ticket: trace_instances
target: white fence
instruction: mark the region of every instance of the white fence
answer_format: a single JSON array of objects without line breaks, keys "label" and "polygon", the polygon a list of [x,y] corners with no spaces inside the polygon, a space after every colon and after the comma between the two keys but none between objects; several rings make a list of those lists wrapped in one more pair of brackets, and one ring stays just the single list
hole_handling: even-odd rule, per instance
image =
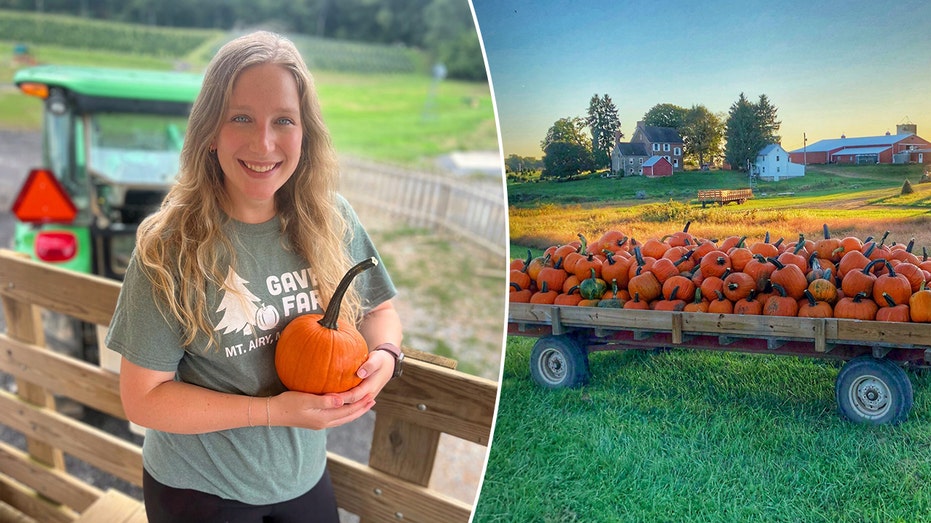
[{"label": "white fence", "polygon": [[404,221],[409,226],[446,231],[482,247],[494,256],[507,256],[507,211],[502,180],[498,185],[457,179],[452,175],[429,174],[394,166],[374,163],[354,158],[341,158],[342,176],[340,191],[359,212],[383,213]]}]

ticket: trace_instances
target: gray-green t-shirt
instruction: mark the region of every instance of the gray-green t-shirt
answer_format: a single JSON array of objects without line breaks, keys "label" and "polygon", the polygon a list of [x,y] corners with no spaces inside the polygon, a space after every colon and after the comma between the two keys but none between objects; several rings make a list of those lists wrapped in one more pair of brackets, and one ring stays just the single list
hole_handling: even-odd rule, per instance
[{"label": "gray-green t-shirt", "polygon": [[[228,274],[224,288],[208,287],[207,300],[211,319],[220,338],[220,346],[205,351],[206,337],[201,334],[193,346],[185,350],[181,346],[181,329],[173,316],[160,314],[150,282],[134,260],[129,264],[106,342],[108,346],[135,364],[152,370],[176,372],[176,380],[223,392],[261,397],[274,395],[285,390],[276,373],[274,363],[276,340],[287,323],[297,315],[322,312],[309,263],[284,248],[278,218],[258,225],[231,221],[226,227],[236,249],[236,266],[223,269]],[[315,485],[324,472],[326,457],[325,432],[294,428],[257,426],[193,435],[176,434],[147,430],[143,448],[144,467],[156,480],[171,487],[192,489],[251,504],[269,504],[296,498]],[[397,293],[382,263],[355,278],[366,311],[393,297]],[[343,201],[343,213],[352,226],[352,238],[347,242],[352,261],[379,255],[350,207]],[[264,401],[254,401],[251,420],[262,426],[266,417]],[[236,288],[245,299],[230,291]]]}]

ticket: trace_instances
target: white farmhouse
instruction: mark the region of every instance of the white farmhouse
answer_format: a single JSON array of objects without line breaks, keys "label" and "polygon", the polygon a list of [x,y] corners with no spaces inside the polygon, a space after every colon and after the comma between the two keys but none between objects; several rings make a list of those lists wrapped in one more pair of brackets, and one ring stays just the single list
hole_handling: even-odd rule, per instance
[{"label": "white farmhouse", "polygon": [[753,173],[763,179],[778,181],[785,178],[793,177],[804,176],[805,172],[805,165],[790,162],[788,152],[779,145],[774,143],[766,146],[757,154],[756,161],[753,166]]}]

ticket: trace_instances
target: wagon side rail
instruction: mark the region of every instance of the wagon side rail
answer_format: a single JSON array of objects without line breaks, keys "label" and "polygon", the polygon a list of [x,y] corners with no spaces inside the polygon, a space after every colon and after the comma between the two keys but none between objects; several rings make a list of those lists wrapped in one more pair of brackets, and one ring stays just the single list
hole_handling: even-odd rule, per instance
[{"label": "wagon side rail", "polygon": [[[141,447],[56,411],[56,398],[65,397],[121,419],[125,419],[119,395],[119,378],[117,373],[47,349],[43,334],[40,309],[47,309],[105,327],[109,324],[120,288],[119,282],[67,271],[30,261],[13,252],[0,250],[0,294],[7,331],[0,333],[0,371],[15,377],[17,393],[0,391],[0,423],[25,436],[26,449],[0,442],[0,506],[14,508],[19,514],[39,521],[70,522],[109,511],[99,504],[116,500],[135,512],[142,522],[145,516],[139,502],[114,491],[105,492],[69,473],[64,457],[68,454],[138,487],[142,480]],[[472,506],[428,487],[441,433],[488,447],[498,387],[492,381],[410,358],[402,377],[393,381],[380,393],[369,463],[361,463],[330,453],[329,464],[339,506],[367,521],[467,522]]]},{"label": "wagon side rail", "polygon": [[629,331],[643,338],[654,333],[666,333],[672,345],[687,345],[691,338],[699,336],[717,336],[721,345],[738,344],[738,340],[765,339],[771,349],[776,349],[780,343],[790,341],[810,343],[813,354],[828,354],[837,346],[848,345],[869,347],[874,355],[881,357],[896,349],[916,349],[920,351],[918,359],[931,362],[931,341],[928,337],[928,326],[920,324],[840,319],[742,315],[693,312],[648,311],[607,308],[511,303],[508,310],[509,333],[518,335],[561,334],[571,329],[590,329],[597,336],[606,336],[617,331]]}]

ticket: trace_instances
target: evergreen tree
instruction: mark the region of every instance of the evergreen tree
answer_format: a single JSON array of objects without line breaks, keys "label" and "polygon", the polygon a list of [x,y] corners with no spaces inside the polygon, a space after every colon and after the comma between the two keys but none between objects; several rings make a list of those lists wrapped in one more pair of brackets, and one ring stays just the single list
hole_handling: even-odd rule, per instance
[{"label": "evergreen tree", "polygon": [[592,156],[596,167],[602,167],[610,165],[610,157],[616,138],[622,138],[624,134],[620,130],[621,125],[618,115],[618,109],[607,93],[602,98],[596,93],[591,97],[586,122],[591,132],[592,148]]},{"label": "evergreen tree", "polygon": [[755,107],[759,127],[762,138],[765,142],[764,146],[773,143],[781,143],[781,137],[777,134],[782,123],[776,119],[777,108],[771,104],[770,100],[765,94],[761,94],[758,102]]}]

